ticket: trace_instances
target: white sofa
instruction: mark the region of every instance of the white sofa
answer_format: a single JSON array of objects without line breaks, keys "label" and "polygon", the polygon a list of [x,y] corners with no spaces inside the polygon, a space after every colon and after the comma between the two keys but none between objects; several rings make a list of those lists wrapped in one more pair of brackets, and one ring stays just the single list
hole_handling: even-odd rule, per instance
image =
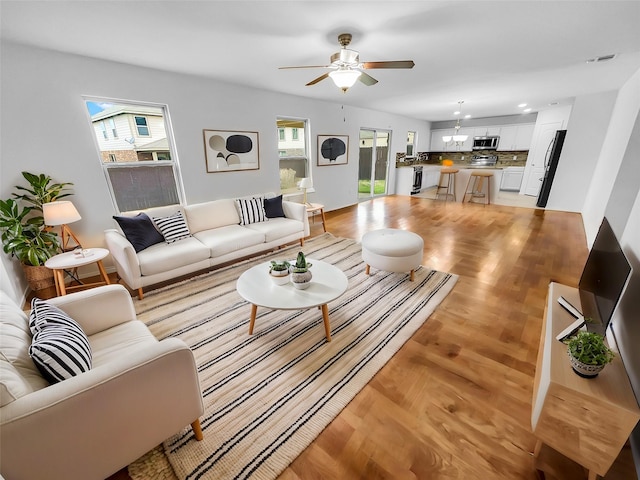
[{"label": "white sofa", "polygon": [[[125,212],[120,215],[134,216],[141,212],[145,213],[151,218],[168,216],[178,211],[182,212],[192,236],[188,238],[169,244],[163,242],[151,246],[137,253],[119,227],[105,231],[106,244],[113,258],[118,274],[130,288],[137,291],[139,299],[143,297],[143,287],[149,286],[287,244],[296,241],[303,245],[304,239],[310,234],[306,205],[282,200],[282,207],[285,217],[271,218],[263,222],[240,225],[240,217],[234,199],[221,199],[203,203],[181,206],[157,207],[141,211]],[[273,194],[266,194],[267,199]]]},{"label": "white sofa", "polygon": [[7,479],[40,479],[101,480],[123,468],[191,423],[197,440],[203,438],[198,417],[203,413],[202,397],[194,357],[188,346],[181,339],[173,338],[158,341],[141,321],[137,321],[130,293],[121,285],[108,285],[48,300],[74,319],[88,337],[92,352],[92,369],[52,385],[44,378],[28,354],[32,338],[26,313],[5,293],[0,290],[0,443],[2,447],[1,475]]}]

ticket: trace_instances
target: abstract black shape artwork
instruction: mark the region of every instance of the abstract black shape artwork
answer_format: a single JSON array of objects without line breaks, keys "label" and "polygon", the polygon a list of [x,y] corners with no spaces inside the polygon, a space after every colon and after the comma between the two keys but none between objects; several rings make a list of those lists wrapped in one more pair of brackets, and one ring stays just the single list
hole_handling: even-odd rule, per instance
[{"label": "abstract black shape artwork", "polygon": [[247,170],[259,169],[258,132],[243,132],[229,131],[203,130],[205,149],[206,167],[208,173],[224,172],[228,171]]},{"label": "abstract black shape artwork", "polygon": [[348,135],[318,135],[318,153],[317,162],[319,166],[334,165],[347,164],[348,160]]}]

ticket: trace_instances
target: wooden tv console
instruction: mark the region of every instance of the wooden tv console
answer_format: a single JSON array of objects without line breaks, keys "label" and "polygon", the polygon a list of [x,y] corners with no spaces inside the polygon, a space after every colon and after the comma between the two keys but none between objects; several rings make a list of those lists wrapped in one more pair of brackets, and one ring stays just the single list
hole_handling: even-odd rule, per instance
[{"label": "wooden tv console", "polygon": [[554,338],[575,320],[556,300],[561,295],[580,311],[581,307],[578,289],[552,282],[548,291],[534,383],[532,409],[532,428],[537,440],[534,455],[537,462],[543,443],[586,468],[589,480],[596,480],[597,475],[604,476],[617,457],[640,417],[640,411],[622,362],[618,355],[596,378],[589,379],[583,378],[574,373],[569,361],[566,345]]}]

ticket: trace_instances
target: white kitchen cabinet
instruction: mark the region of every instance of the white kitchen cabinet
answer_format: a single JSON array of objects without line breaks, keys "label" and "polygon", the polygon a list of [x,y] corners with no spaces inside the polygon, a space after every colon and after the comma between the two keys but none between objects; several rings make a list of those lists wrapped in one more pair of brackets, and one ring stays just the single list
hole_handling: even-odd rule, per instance
[{"label": "white kitchen cabinet", "polygon": [[472,130],[474,131],[473,136],[498,136],[502,135],[501,131],[502,127],[498,126],[483,126],[481,127],[476,127]]},{"label": "white kitchen cabinet", "polygon": [[506,167],[503,171],[502,178],[500,184],[500,190],[519,191],[520,189],[524,173],[524,167]]},{"label": "white kitchen cabinet", "polygon": [[445,145],[442,139],[442,135],[451,135],[451,129],[448,134],[446,130],[438,129],[440,130],[432,130],[431,135],[430,152],[441,152],[445,151]]},{"label": "white kitchen cabinet", "polygon": [[501,128],[500,139],[498,143],[497,151],[512,151],[529,150],[531,145],[535,124],[521,124],[517,125],[506,125]]},{"label": "white kitchen cabinet", "polygon": [[424,189],[436,186],[439,180],[440,173],[441,167],[436,165],[430,166],[425,165],[423,168],[422,187],[420,188]]}]

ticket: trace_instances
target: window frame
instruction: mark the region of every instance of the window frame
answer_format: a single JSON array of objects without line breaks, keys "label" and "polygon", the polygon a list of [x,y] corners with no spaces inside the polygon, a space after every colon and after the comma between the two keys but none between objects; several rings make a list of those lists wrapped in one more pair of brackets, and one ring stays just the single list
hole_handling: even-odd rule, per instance
[{"label": "window frame", "polygon": [[[97,159],[102,169],[109,193],[112,204],[116,213],[122,213],[118,205],[116,194],[109,173],[110,169],[132,168],[148,166],[165,166],[170,165],[172,168],[178,201],[177,205],[183,206],[186,199],[179,160],[177,152],[170,113],[168,104],[131,100],[118,99],[103,97],[84,96],[81,96],[83,104],[87,117],[87,121],[96,149]],[[152,107],[161,109],[164,122],[165,131],[171,158],[170,160],[159,160],[128,162],[102,162],[100,146],[96,137],[91,116],[87,107],[87,102],[118,104],[124,104],[134,106]],[[137,124],[135,127],[137,133]]]},{"label": "window frame", "polygon": [[[303,159],[306,163],[306,175],[313,180],[313,156],[311,140],[311,133],[310,118],[287,116],[276,116],[277,139],[278,138],[277,146],[278,171],[280,171],[281,160],[298,160]],[[304,135],[304,143],[305,155],[301,156],[286,156],[280,155],[283,151],[279,148],[280,144],[280,130],[283,130],[287,127],[282,127],[277,124],[281,121],[290,121],[303,123]],[[289,189],[282,189],[282,184],[278,183],[283,196],[291,196],[298,195],[302,193],[296,182],[296,186]],[[311,192],[315,191],[313,187],[306,191]],[[299,127],[292,127],[292,130]],[[286,133],[284,139],[286,142]]]}]

